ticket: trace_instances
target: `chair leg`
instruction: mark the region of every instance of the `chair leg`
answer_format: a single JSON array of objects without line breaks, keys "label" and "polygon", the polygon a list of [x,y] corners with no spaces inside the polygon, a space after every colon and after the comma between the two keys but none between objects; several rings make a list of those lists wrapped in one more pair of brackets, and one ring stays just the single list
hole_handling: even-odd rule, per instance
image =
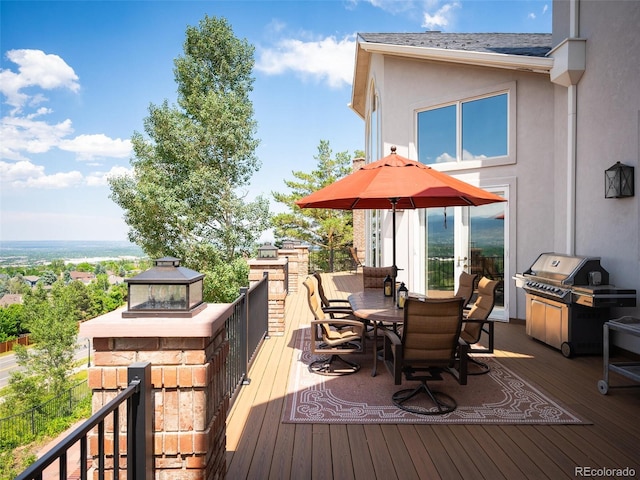
[{"label": "chair leg", "polygon": [[480,361],[473,357],[467,356],[467,361],[471,363],[480,367],[480,370],[470,369],[467,370],[467,375],[483,375],[489,373],[490,369],[488,364]]},{"label": "chair leg", "polygon": [[[446,394],[438,391],[433,391],[427,386],[426,382],[422,382],[414,389],[406,389],[398,391],[392,395],[392,401],[398,408],[412,413],[424,415],[440,415],[452,412],[457,408],[457,404],[453,398]],[[407,402],[420,393],[426,393],[433,404],[430,405],[410,404]]]},{"label": "chair leg", "polygon": [[347,375],[355,373],[360,370],[360,365],[346,360],[336,354],[334,354],[327,358],[322,358],[310,363],[308,368],[310,372],[328,376],[332,376]]}]

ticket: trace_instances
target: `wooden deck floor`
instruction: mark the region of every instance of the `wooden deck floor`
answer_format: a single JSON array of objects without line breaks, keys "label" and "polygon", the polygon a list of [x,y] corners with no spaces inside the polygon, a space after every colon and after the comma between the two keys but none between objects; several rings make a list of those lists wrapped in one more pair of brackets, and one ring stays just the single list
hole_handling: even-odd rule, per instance
[{"label": "wooden deck floor", "polygon": [[[634,479],[640,476],[640,389],[614,389],[606,396],[599,393],[595,384],[602,378],[602,357],[586,356],[567,359],[553,349],[527,337],[522,321],[496,325],[496,354],[504,364],[522,376],[543,386],[549,393],[592,423],[587,425],[375,425],[284,424],[280,422],[294,350],[290,334],[311,319],[303,287],[300,293],[286,297],[286,335],[266,340],[250,373],[251,383],[243,388],[229,415],[227,425],[227,478],[232,479],[375,479],[486,479],[543,478],[556,479],[581,477],[577,468],[635,469]],[[344,297],[361,287],[361,277],[351,274],[326,275],[324,283],[333,298]],[[626,478],[611,471],[598,478]],[[612,384],[624,383],[626,379],[612,376]]]}]

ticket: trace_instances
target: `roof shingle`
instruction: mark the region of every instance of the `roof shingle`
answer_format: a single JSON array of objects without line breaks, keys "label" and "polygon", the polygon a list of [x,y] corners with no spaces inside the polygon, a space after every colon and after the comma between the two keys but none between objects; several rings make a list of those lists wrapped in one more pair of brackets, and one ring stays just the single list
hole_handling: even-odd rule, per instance
[{"label": "roof shingle", "polygon": [[364,42],[419,47],[503,54],[540,57],[545,57],[552,48],[552,34],[512,33],[445,33],[428,31],[420,33],[360,33],[359,36]]}]

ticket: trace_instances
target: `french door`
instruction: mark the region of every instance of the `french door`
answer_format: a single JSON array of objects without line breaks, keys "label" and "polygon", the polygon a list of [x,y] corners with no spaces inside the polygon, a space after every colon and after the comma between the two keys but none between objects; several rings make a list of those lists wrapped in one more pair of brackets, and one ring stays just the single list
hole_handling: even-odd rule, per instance
[{"label": "french door", "polygon": [[[504,282],[507,253],[505,248],[506,216],[506,202],[474,207],[431,208],[426,210],[426,286],[427,294],[433,296],[445,296],[453,294],[458,287],[457,282],[462,271],[478,275],[478,280],[484,276],[500,282],[496,295],[496,303],[491,318],[506,320],[505,310],[505,287],[508,288],[508,282]],[[504,197],[505,189],[486,189]]]}]

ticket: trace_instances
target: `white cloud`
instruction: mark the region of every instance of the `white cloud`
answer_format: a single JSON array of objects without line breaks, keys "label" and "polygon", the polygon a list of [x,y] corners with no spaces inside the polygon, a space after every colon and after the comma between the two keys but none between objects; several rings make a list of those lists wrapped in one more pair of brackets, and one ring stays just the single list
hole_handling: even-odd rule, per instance
[{"label": "white cloud", "polygon": [[15,163],[4,162],[0,161],[0,184],[4,188],[22,189],[27,188],[52,189],[63,189],[77,186],[102,187],[108,184],[107,179],[113,176],[132,175],[132,169],[121,166],[115,166],[106,172],[94,172],[84,175],[78,171],[62,172],[46,175],[44,166],[37,165],[27,160],[23,160]]},{"label": "white cloud", "polygon": [[[375,7],[394,14],[411,10],[416,6],[416,4],[426,3],[428,4],[433,3],[433,0],[422,1],[418,0],[364,0],[368,3]],[[358,0],[351,0],[351,4],[354,5],[358,3]]]},{"label": "white cloud", "polygon": [[[0,158],[15,160],[26,160],[22,152],[31,153],[43,153],[58,145],[61,139],[73,132],[71,121],[68,119],[56,124],[49,124],[43,121],[33,119],[38,115],[31,115],[23,117],[13,117],[11,116],[3,117],[0,123],[0,136],[2,139],[2,143],[0,147]],[[40,108],[39,112],[44,111]]]},{"label": "white cloud", "polygon": [[114,166],[110,171],[106,172],[96,172],[89,174],[86,178],[86,184],[89,186],[106,186],[108,183],[108,179],[112,177],[117,176],[132,175],[134,171],[130,168],[119,166]]},{"label": "white cloud", "polygon": [[445,4],[438,8],[438,4],[432,4],[432,5],[429,10],[437,8],[435,11],[424,11],[423,16],[424,20],[421,27],[432,29],[437,29],[449,26],[453,22],[456,9],[460,8],[460,3],[454,2]]},{"label": "white cloud", "polygon": [[38,113],[22,117],[7,116],[1,119],[0,126],[0,136],[3,140],[0,146],[0,158],[12,160],[26,160],[25,154],[44,153],[54,148],[75,153],[78,160],[92,160],[99,157],[118,158],[128,158],[133,151],[130,139],[111,138],[103,134],[85,134],[70,138],[66,138],[73,132],[72,123],[69,119],[56,124],[50,124],[35,118],[51,111],[41,108]]},{"label": "white cloud", "polygon": [[36,165],[28,161],[20,161],[16,163],[0,162],[0,178],[3,185],[18,188],[33,188],[56,189],[62,189],[83,184],[83,176],[79,171],[61,172],[46,176],[44,167]]},{"label": "white cloud", "polygon": [[262,49],[256,65],[256,69],[268,75],[277,75],[292,71],[306,77],[313,77],[326,82],[332,89],[350,85],[352,80],[355,49],[355,35],[338,40],[334,37],[329,37],[316,41],[305,41],[294,39],[285,39],[279,42],[276,48]]},{"label": "white cloud", "polygon": [[132,152],[131,140],[127,139],[123,140],[119,138],[115,139],[110,138],[103,134],[94,134],[92,135],[80,135],[72,139],[65,140],[61,140],[58,146],[61,150],[72,152],[76,154],[78,160],[91,160],[97,157],[126,158],[130,156]]},{"label": "white cloud", "polygon": [[31,105],[44,101],[44,97],[40,95],[30,97],[20,90],[30,87],[39,87],[45,90],[50,90],[58,88],[65,88],[77,93],[80,88],[79,79],[73,69],[60,57],[54,54],[47,54],[40,50],[18,49],[20,50],[9,50],[6,54],[6,58],[18,66],[18,73],[8,70],[0,70],[0,90],[7,98],[6,103],[15,107],[14,113],[20,110],[28,101]]},{"label": "white cloud", "polygon": [[528,18],[532,20],[535,20],[536,18],[536,14],[532,12],[528,14]]},{"label": "white cloud", "polygon": [[547,13],[546,12],[548,11],[548,6],[546,3],[543,7],[542,12],[543,15]]}]

